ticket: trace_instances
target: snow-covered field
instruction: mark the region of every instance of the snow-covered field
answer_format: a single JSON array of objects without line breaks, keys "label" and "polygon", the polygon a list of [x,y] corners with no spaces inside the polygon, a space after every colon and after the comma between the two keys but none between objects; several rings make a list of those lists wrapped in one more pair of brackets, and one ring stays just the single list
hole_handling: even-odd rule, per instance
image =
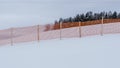
[{"label": "snow-covered field", "polygon": [[40,43],[36,42],[24,43],[18,44],[14,44],[14,46],[7,45],[7,46],[0,47],[0,68],[120,68],[120,53],[119,55],[120,49],[120,34],[110,34],[112,35],[108,34],[110,35],[98,36],[93,36],[80,38],[76,38],[64,39],[60,40],[58,39],[54,40],[42,41],[38,42]]}]

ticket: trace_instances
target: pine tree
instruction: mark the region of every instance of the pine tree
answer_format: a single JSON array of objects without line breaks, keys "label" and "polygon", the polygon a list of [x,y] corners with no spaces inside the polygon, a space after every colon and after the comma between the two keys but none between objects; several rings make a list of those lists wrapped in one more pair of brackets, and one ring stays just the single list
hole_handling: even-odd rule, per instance
[{"label": "pine tree", "polygon": [[85,21],[85,15],[83,14],[81,14],[80,17],[81,18],[80,21],[83,22]]},{"label": "pine tree", "polygon": [[120,18],[120,12],[117,17],[118,18]]},{"label": "pine tree", "polygon": [[78,14],[74,17],[73,18],[71,17],[64,19],[60,18],[59,21],[55,21],[55,23],[60,23],[61,22],[66,23],[71,22],[69,23],[73,22],[77,22],[81,21],[82,22],[96,20],[100,20],[103,16],[105,20],[106,19],[113,19],[120,18],[120,13],[118,13],[115,11],[112,13],[111,11],[107,12],[104,11],[99,13],[94,13],[94,15],[92,11],[90,11],[88,12],[84,14],[85,13],[79,14]]},{"label": "pine tree", "polygon": [[116,19],[117,17],[117,12],[115,10],[112,16],[113,19]]},{"label": "pine tree", "polygon": [[59,23],[64,21],[63,20],[61,17],[59,20]]},{"label": "pine tree", "polygon": [[78,13],[75,18],[74,16],[74,21],[77,22],[81,21],[80,20],[80,15]]}]

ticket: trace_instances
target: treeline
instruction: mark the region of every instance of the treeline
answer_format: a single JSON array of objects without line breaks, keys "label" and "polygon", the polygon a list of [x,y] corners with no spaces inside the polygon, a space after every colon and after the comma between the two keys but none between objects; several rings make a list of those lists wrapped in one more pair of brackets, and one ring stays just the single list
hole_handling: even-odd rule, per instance
[{"label": "treeline", "polygon": [[117,11],[111,12],[112,11],[107,12],[93,13],[92,11],[88,11],[90,12],[79,14],[78,14],[74,17],[70,17],[65,19],[61,18],[57,21],[55,21],[55,24],[57,24],[61,22],[64,23],[68,23],[77,22],[81,21],[79,22],[84,22],[89,21],[98,20],[102,19],[102,17],[105,19],[119,19],[120,17],[120,13],[115,12]]}]

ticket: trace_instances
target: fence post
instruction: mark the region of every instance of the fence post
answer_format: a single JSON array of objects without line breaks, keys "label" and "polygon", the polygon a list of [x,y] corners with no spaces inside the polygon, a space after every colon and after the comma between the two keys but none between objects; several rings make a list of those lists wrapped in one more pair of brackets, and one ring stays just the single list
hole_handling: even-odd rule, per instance
[{"label": "fence post", "polygon": [[59,26],[60,28],[60,41],[62,38],[62,31],[61,33],[62,29],[62,23],[61,21]]},{"label": "fence post", "polygon": [[13,28],[10,29],[11,37],[11,46],[13,46]]},{"label": "fence post", "polygon": [[81,22],[79,20],[79,36],[81,39]]},{"label": "fence post", "polygon": [[40,34],[39,27],[41,26],[37,25],[37,39],[39,43],[40,39]]},{"label": "fence post", "polygon": [[103,36],[103,20],[104,18],[102,16],[101,25],[101,36]]}]

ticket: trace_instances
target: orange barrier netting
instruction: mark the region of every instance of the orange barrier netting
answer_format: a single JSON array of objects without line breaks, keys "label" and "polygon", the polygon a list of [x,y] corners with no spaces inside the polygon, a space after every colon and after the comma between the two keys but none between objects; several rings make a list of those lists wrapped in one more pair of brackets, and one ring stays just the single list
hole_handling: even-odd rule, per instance
[{"label": "orange barrier netting", "polygon": [[13,42],[16,43],[26,42],[35,41],[38,39],[38,36],[37,33],[38,35],[37,31],[38,27],[36,26],[29,26],[31,27],[27,27],[17,28],[13,28]]},{"label": "orange barrier netting", "polygon": [[11,43],[11,30],[10,29],[6,29],[4,30],[0,30],[0,45],[12,44]]},{"label": "orange barrier netting", "polygon": [[81,35],[82,37],[86,36],[97,35],[101,35],[101,24],[96,25],[84,26],[81,27]]},{"label": "orange barrier netting", "polygon": [[120,33],[120,22],[118,22],[116,23],[104,24],[103,27],[103,34],[109,34]]},{"label": "orange barrier netting", "polygon": [[[80,23],[75,23],[75,25],[69,25],[71,24],[67,25],[62,23],[56,26],[59,26],[59,30],[58,27],[54,31],[54,26],[53,24],[41,25],[32,26],[26,27],[13,28],[2,30],[0,30],[0,45],[5,45],[9,44],[14,45],[16,43],[30,42],[33,41],[48,40],[55,39],[70,38],[87,37],[85,36],[100,35],[107,34],[120,33],[120,22],[112,23],[101,23],[100,25],[100,23],[92,25],[90,24],[85,24],[78,22]],[[77,26],[75,27],[72,26]]]}]

